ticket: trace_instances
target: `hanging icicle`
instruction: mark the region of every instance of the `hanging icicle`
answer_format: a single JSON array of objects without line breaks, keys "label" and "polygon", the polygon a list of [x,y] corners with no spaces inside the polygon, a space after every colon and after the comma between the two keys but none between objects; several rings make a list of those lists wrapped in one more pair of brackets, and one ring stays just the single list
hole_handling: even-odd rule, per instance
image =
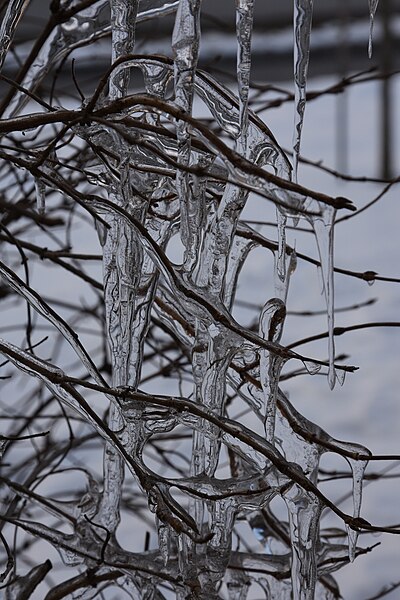
[{"label": "hanging icicle", "polygon": [[299,162],[301,139],[303,124],[306,101],[306,90],[308,69],[313,8],[313,0],[294,0],[294,72],[295,94],[295,110],[294,123],[293,146],[293,180],[297,183],[298,162]]},{"label": "hanging icicle", "polygon": [[369,7],[370,25],[369,29],[368,50],[368,55],[370,59],[372,58],[373,46],[373,34],[374,20],[379,0],[368,0],[369,2]]},{"label": "hanging icicle", "polygon": [[237,140],[237,148],[238,152],[245,156],[247,151],[248,120],[248,103],[251,62],[251,43],[253,28],[254,0],[236,0],[236,23],[237,45],[237,76],[239,99],[239,136]]}]

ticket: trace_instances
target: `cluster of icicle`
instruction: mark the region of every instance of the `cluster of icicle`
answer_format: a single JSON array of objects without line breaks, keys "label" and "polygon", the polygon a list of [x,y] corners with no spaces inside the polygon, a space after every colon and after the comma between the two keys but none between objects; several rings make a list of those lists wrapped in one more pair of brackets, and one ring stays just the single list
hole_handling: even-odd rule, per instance
[{"label": "cluster of icicle", "polygon": [[[329,327],[329,384],[332,389],[341,373],[334,363],[333,320],[333,232],[336,208],[280,186],[280,180],[296,182],[305,102],[313,0],[294,0],[295,98],[294,152],[293,167],[266,125],[248,109],[254,0],[236,0],[237,62],[237,96],[197,67],[201,39],[200,30],[201,0],[182,0],[141,8],[139,0],[111,0],[111,27],[105,2],[96,2],[56,28],[22,82],[25,89],[35,89],[48,71],[74,48],[97,39],[112,30],[112,62],[119,66],[110,72],[108,94],[100,96],[97,107],[128,98],[131,73],[142,72],[146,95],[123,105],[122,111],[107,122],[76,126],[77,135],[110,150],[110,162],[91,167],[91,183],[108,191],[108,200],[91,205],[109,225],[98,232],[102,243],[107,330],[112,362],[112,387],[127,390],[125,398],[112,402],[106,431],[88,410],[56,382],[48,363],[35,370],[37,359],[13,358],[18,366],[44,380],[55,396],[81,413],[106,439],[103,489],[89,478],[86,500],[62,509],[76,518],[76,531],[71,536],[32,522],[23,526],[57,546],[66,564],[83,566],[104,531],[108,532],[102,552],[104,574],[116,564],[129,565],[117,582],[133,598],[164,598],[159,584],[168,580],[178,598],[219,598],[219,586],[223,580],[231,600],[244,600],[255,581],[270,599],[304,600],[336,598],[337,587],[330,573],[342,564],[347,550],[352,561],[356,554],[357,532],[348,529],[348,548],[320,538],[320,517],[327,504],[317,488],[318,462],[325,451],[346,455],[353,472],[354,517],[359,516],[363,475],[368,451],[361,446],[337,441],[297,412],[279,386],[280,373],[286,361],[300,358],[280,345],[285,319],[289,282],[296,265],[295,255],[286,248],[285,229],[288,216],[296,221],[302,212],[314,228],[322,269]],[[242,329],[230,315],[241,267],[255,244],[251,229],[239,219],[252,190],[275,202],[279,241],[275,256],[275,285],[260,314],[258,335]],[[156,315],[192,354],[193,392],[191,399],[154,396],[138,393],[143,349],[151,313]],[[119,522],[125,463],[135,476],[157,518],[160,550],[133,554],[120,549],[114,537]],[[186,478],[168,480],[152,473],[142,460],[144,446],[152,436],[183,425],[193,432],[191,468]],[[172,41],[173,60],[165,57],[134,55],[135,23],[176,12]],[[262,437],[226,417],[225,405],[230,387],[265,425]],[[229,157],[217,146],[218,138],[191,118],[194,95],[200,96],[220,129],[233,140]],[[232,532],[237,518],[246,519],[266,551],[255,554],[232,550]],[[95,380],[104,383],[92,362],[62,322],[25,289],[26,299],[65,334]],[[24,2],[11,0],[1,28],[3,60]],[[178,231],[184,248],[183,264],[173,265],[166,259],[165,248]],[[233,477],[219,480],[215,476],[223,444],[230,450]],[[279,523],[268,506],[278,494],[287,505],[288,523]],[[16,94],[7,115],[16,115],[23,107],[27,96]],[[38,210],[45,211],[45,184],[37,180]],[[172,486],[187,494],[188,504],[182,507],[171,495]],[[3,276],[23,294],[24,287],[3,269]],[[263,177],[262,166],[272,167],[278,179]],[[371,24],[378,2],[370,1]],[[167,101],[167,91],[172,81],[175,95]],[[306,369],[313,373],[319,365],[305,362]]]}]

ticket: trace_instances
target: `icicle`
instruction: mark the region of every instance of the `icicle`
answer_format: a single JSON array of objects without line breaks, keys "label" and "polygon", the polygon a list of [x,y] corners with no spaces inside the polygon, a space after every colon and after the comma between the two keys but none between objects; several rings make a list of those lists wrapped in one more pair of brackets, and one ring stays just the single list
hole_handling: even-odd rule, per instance
[{"label": "icicle", "polygon": [[[362,486],[365,469],[366,469],[368,462],[367,460],[358,460],[350,458],[346,458],[351,468],[353,477],[353,517],[358,518],[360,514],[362,498]],[[359,533],[347,526],[346,526],[348,534],[349,554],[349,558],[352,563],[355,559],[356,547]],[[366,449],[362,448],[364,454]]]},{"label": "icicle", "polygon": [[[195,70],[197,65],[200,39],[200,16],[201,0],[181,0],[177,11],[172,41],[172,47],[174,55],[175,81],[175,104],[186,113],[191,114],[193,101]],[[183,170],[178,169],[176,176],[176,185],[180,203],[181,225],[180,233],[182,242],[185,247],[185,255],[184,262],[190,269],[193,264],[193,257],[190,257],[190,252],[192,232],[196,229],[196,224],[192,222],[189,207],[189,199],[192,193],[188,174]],[[184,121],[178,121],[177,126],[178,153],[177,160],[184,167],[190,165],[191,151],[190,134],[188,126]]]},{"label": "icicle", "polygon": [[177,12],[174,29],[172,43],[172,47],[174,54],[175,80],[175,102],[184,111],[190,113],[192,108],[193,96],[194,77],[197,64],[200,38],[200,16],[201,0],[181,0]]},{"label": "icicle", "polygon": [[[135,242],[135,235],[130,227],[118,216],[108,215],[107,219],[110,225],[103,249],[103,266],[104,296],[107,324],[107,337],[111,353],[112,371],[112,382],[114,386],[136,385],[140,370],[140,352],[136,348],[131,338],[132,333],[127,324],[132,324],[134,312],[134,286],[138,278],[132,272],[131,261],[136,260],[138,265],[142,266],[143,255]],[[112,444],[106,444],[103,461],[104,479],[104,487],[99,514],[99,518],[104,526],[113,534],[120,521],[120,505],[124,475],[124,464],[122,458]],[[138,0],[111,0],[112,44],[112,62],[125,55],[131,53],[133,49]],[[113,141],[120,156],[120,165],[121,179],[118,191],[110,194],[117,204],[128,204],[123,192],[130,187],[129,170],[129,154],[114,133]],[[129,70],[119,70],[111,79],[109,89],[110,100],[115,100],[126,95],[129,83]],[[121,431],[125,425],[119,410],[112,404],[107,422],[112,431]],[[139,432],[136,430],[132,437],[129,449],[133,451]],[[135,367],[131,368],[130,359]],[[142,333],[139,327],[138,336]]]},{"label": "icicle", "polygon": [[[131,54],[134,48],[135,36],[135,25],[139,0],[110,0],[111,8],[112,38],[112,62],[125,55]],[[117,72],[111,77],[109,94],[112,100],[125,96],[129,83],[129,69],[124,69]]]},{"label": "icicle", "polygon": [[229,560],[231,553],[232,531],[234,523],[236,508],[233,497],[222,500],[217,500],[212,504],[211,513],[211,530],[213,536],[207,546],[206,566],[210,589],[220,582],[224,576]]},{"label": "icicle", "polygon": [[317,577],[316,550],[319,533],[319,524],[322,507],[319,500],[295,484],[283,495],[288,509],[292,556],[291,567],[293,600],[314,600]]},{"label": "icicle", "polygon": [[[260,379],[265,397],[265,432],[267,441],[273,444],[275,425],[276,404],[280,372],[285,362],[281,357],[273,356],[266,350],[261,348],[260,353]],[[263,338],[276,343],[280,342],[286,315],[286,308],[284,302],[278,298],[271,298],[265,305],[260,316],[260,334]]]},{"label": "icicle", "polygon": [[286,303],[289,288],[290,278],[297,266],[297,257],[294,249],[288,257],[286,242],[286,226],[287,218],[283,211],[278,206],[276,210],[278,230],[278,251],[274,253],[274,275],[275,291],[276,297]]},{"label": "icicle", "polygon": [[333,240],[334,234],[334,224],[336,211],[333,207],[327,206],[322,207],[322,216],[313,218],[311,222],[315,233],[321,265],[323,281],[323,286],[327,309],[329,339],[328,343],[329,365],[328,380],[330,388],[333,389],[335,385],[336,375],[334,364],[335,353],[334,332],[334,258],[333,254],[334,250]]},{"label": "icicle", "polygon": [[238,45],[237,50],[237,73],[239,100],[239,137],[237,141],[237,150],[245,156],[247,151],[248,113],[248,104],[251,58],[251,42],[253,26],[254,0],[236,0],[236,29]]},{"label": "icicle", "polygon": [[287,286],[285,286],[286,278],[286,224],[287,218],[277,206],[276,210],[278,231],[278,251],[275,255],[275,290],[278,296],[284,303],[286,300],[287,290]]},{"label": "icicle", "polygon": [[369,0],[369,4],[370,26],[369,32],[368,51],[368,55],[371,60],[372,56],[372,50],[373,52],[372,43],[373,33],[374,19],[377,8],[379,1],[380,0]]},{"label": "icicle", "polygon": [[46,206],[46,186],[44,182],[39,178],[35,178],[36,203],[37,212],[41,215],[45,214]]},{"label": "icicle", "polygon": [[296,183],[297,179],[298,164],[300,152],[301,136],[305,109],[306,99],[306,88],[309,57],[310,39],[312,22],[313,4],[313,0],[294,0],[294,71],[295,93],[295,111],[294,124],[293,147],[293,178]]},{"label": "icicle", "polygon": [[[235,352],[236,348],[236,340],[232,339],[219,327],[212,325],[208,329],[209,339],[206,368],[203,381],[201,387],[201,400],[203,404],[209,408],[216,414],[221,414],[223,410],[226,397],[226,375],[231,359]],[[210,476],[214,475],[218,464],[220,449],[220,433],[219,428],[208,422],[205,422],[205,430],[207,434],[203,441],[205,456],[205,467],[204,472]]]},{"label": "icicle", "polygon": [[170,532],[170,527],[162,522],[158,521],[158,536],[159,550],[165,567],[170,559],[170,543],[171,539]]},{"label": "icicle", "polygon": [[224,295],[224,303],[231,311],[237,288],[237,283],[240,272],[250,251],[257,245],[251,240],[247,240],[238,236],[235,236],[232,247],[231,247],[225,280]]}]

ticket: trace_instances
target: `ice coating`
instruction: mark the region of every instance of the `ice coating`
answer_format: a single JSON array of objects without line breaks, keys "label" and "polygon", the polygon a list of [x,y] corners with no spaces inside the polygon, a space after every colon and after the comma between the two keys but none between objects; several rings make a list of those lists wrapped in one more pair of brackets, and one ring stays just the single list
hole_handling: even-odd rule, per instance
[{"label": "ice coating", "polygon": [[[333,231],[336,210],[316,201],[307,204],[302,194],[282,188],[282,183],[253,175],[220,156],[205,134],[182,118],[172,116],[165,107],[168,83],[175,74],[175,98],[169,104],[190,116],[195,93],[236,150],[256,167],[271,166],[276,175],[289,182],[292,168],[270,129],[248,107],[254,0],[237,0],[238,97],[207,73],[196,70],[200,39],[200,0],[180,0],[173,39],[174,63],[166,57],[132,57],[110,75],[107,102],[127,97],[131,69],[138,66],[144,74],[145,93],[165,108],[147,106],[140,115],[129,107],[97,124],[80,124],[73,131],[109,155],[104,164],[95,153],[87,180],[104,194],[84,201],[101,216],[106,326],[112,370],[112,398],[107,427],[74,390],[61,385],[67,374],[8,345],[17,367],[44,381],[53,395],[88,422],[106,442],[102,492],[92,487],[76,504],[66,507],[77,521],[73,537],[52,532],[39,524],[24,525],[60,549],[66,564],[90,566],[106,557],[108,566],[125,564],[121,587],[134,598],[161,598],[158,575],[168,576],[177,598],[199,597],[218,598],[220,582],[225,581],[231,600],[245,600],[254,581],[272,598],[303,600],[333,598],[334,580],[326,578],[345,554],[344,547],[320,540],[319,521],[324,502],[317,494],[320,456],[329,450],[347,458],[353,472],[353,517],[360,516],[362,480],[369,452],[364,447],[338,441],[298,413],[278,385],[286,358],[281,343],[290,279],[296,267],[296,253],[286,247],[286,219],[302,206],[320,214],[309,217],[318,243],[328,310],[329,338],[329,381],[332,388],[335,382],[333,334]],[[259,318],[259,336],[247,337],[231,316],[242,268],[257,242],[251,229],[240,221],[251,189],[261,190],[268,199],[286,205],[277,207],[278,246],[274,243],[275,289],[271,278],[268,297]],[[158,548],[134,556],[121,550],[113,539],[119,524],[125,464],[129,467],[156,520]],[[43,63],[35,62],[26,80],[32,90],[50,67],[74,48],[111,30],[103,3],[97,3],[58,27],[43,50]],[[188,363],[180,397],[138,392],[146,341],[153,342],[160,331],[172,340],[172,367],[183,359]],[[154,473],[144,461],[146,445],[174,429],[193,439],[189,473],[175,478]],[[312,2],[296,2],[296,130],[294,167],[296,181],[305,98]],[[137,13],[137,3],[112,0],[112,63],[133,52],[136,17],[165,14],[179,5],[172,2]],[[20,282],[14,279],[13,287],[65,336],[100,389],[107,386],[77,337]],[[264,545],[264,555],[234,549],[234,525],[246,518]],[[182,264],[167,262],[167,252],[180,227],[186,250]],[[232,409],[232,402],[249,408],[262,426],[252,431]],[[269,505],[277,495],[287,504],[287,520],[278,520]],[[356,556],[357,532],[348,527],[350,560]],[[44,207],[44,183],[36,178],[38,209]],[[305,370],[314,375],[322,365],[304,359]],[[144,572],[152,565],[149,576],[130,572],[129,564]],[[95,548],[98,554],[82,557],[82,552]],[[263,342],[275,343],[275,351],[268,351]],[[85,598],[97,592],[87,588]],[[237,234],[246,230],[248,239]],[[177,500],[171,488],[180,492]]]},{"label": "ice coating", "polygon": [[306,89],[309,58],[310,42],[313,8],[313,0],[294,0],[294,72],[295,94],[295,109],[294,124],[293,147],[293,179],[297,182],[298,161],[299,161],[301,138],[304,116],[306,101]]},{"label": "ice coating", "polygon": [[[81,11],[68,22],[56,26],[50,34],[36,56],[21,82],[22,86],[32,92],[38,87],[44,78],[55,64],[67,57],[72,50],[89,44],[109,34],[111,30],[108,8],[110,4],[109,0],[102,0]],[[176,11],[178,0],[171,2],[167,2],[162,5],[138,12],[136,21],[140,22],[159,17],[166,16]],[[7,108],[4,114],[10,116],[18,114],[24,107],[29,99],[25,93],[14,90],[14,97]],[[127,7],[132,17],[136,0]],[[20,5],[22,0],[16,0],[11,6],[16,7]],[[3,19],[4,29],[7,25]],[[28,4],[25,0],[23,8]],[[18,18],[21,13],[15,13]]]},{"label": "ice coating", "polygon": [[7,8],[0,27],[0,71],[2,67],[9,48],[12,42],[15,30],[25,10],[29,3],[29,0],[9,0]]},{"label": "ice coating", "polygon": [[379,1],[380,0],[368,0],[369,4],[370,26],[369,32],[368,47],[368,54],[369,58],[372,58],[372,54],[373,50],[372,45],[374,20]]},{"label": "ice coating", "polygon": [[[109,28],[108,1],[103,2],[97,2],[77,14],[68,21],[56,26],[50,33],[44,44],[39,51],[22,82],[23,87],[30,91],[34,91],[54,64],[65,57],[73,49],[94,38],[99,31],[103,31],[105,27]],[[12,116],[18,114],[26,104],[29,97],[18,91],[7,108],[5,115]]]}]

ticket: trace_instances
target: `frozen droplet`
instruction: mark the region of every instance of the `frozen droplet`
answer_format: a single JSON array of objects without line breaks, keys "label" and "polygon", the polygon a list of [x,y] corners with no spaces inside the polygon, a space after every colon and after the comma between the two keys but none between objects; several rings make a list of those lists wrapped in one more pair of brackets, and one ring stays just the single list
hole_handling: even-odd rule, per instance
[{"label": "frozen droplet", "polygon": [[346,371],[341,369],[336,369],[336,376],[337,380],[339,383],[339,385],[343,386],[345,381],[346,375]]},{"label": "frozen droplet", "polygon": [[307,371],[310,375],[314,375],[320,372],[321,368],[321,365],[316,363],[312,361],[303,361],[303,363]]}]

